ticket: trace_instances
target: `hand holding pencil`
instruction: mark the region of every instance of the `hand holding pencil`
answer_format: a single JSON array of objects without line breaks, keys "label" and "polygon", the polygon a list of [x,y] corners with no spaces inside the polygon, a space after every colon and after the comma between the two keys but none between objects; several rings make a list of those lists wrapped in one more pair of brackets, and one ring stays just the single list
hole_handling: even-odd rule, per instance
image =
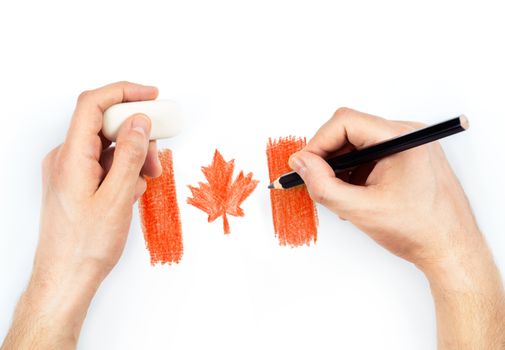
[{"label": "hand holding pencil", "polygon": [[[434,125],[419,129],[373,145],[358,149],[326,159],[326,161],[336,174],[346,172],[351,172],[357,167],[366,165],[388,156],[441,139],[468,129],[469,125],[467,118],[463,115]],[[270,189],[287,189],[301,185],[303,181],[299,174],[295,172],[291,172],[282,175],[267,187]]]},{"label": "hand holding pencil", "polygon": [[[419,123],[391,121],[345,108],[338,110],[330,120],[322,126],[305,148],[290,158],[290,166],[304,181],[312,198],[330,209],[342,218],[350,221],[391,252],[420,266],[446,256],[449,249],[454,253],[454,248],[464,251],[471,240],[471,248],[481,239],[468,202],[438,143],[434,142],[383,158],[374,163],[366,163],[336,177],[334,170],[326,160],[334,155],[346,154],[356,149],[363,149],[411,132],[425,126]],[[469,238],[452,234],[462,225],[472,232]]]},{"label": "hand holding pencil", "polygon": [[420,123],[393,121],[341,107],[318,131],[304,149],[292,155],[289,162],[290,166],[303,179],[313,200],[320,203],[345,220],[349,220],[387,250],[415,264],[427,276],[434,299],[436,310],[439,348],[477,348],[496,349],[501,348],[497,342],[502,341],[505,316],[505,299],[499,273],[486,242],[480,232],[465,194],[450,166],[439,143],[433,142],[382,158],[376,162],[356,167],[352,171],[340,173],[338,177],[325,159],[368,147],[424,127]]}]

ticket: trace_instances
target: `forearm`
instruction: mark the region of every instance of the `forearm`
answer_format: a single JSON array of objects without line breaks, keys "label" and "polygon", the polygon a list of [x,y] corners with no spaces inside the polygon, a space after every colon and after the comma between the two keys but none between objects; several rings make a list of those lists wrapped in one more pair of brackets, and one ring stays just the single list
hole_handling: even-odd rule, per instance
[{"label": "forearm", "polygon": [[38,349],[65,348],[69,349],[73,346],[73,338],[57,332],[61,324],[39,310],[39,307],[32,302],[30,297],[25,292],[19,300],[14,316],[12,325],[4,341],[2,348],[3,350],[18,349]]},{"label": "forearm", "polygon": [[81,327],[91,300],[98,286],[94,278],[82,278],[88,275],[81,273],[70,273],[67,279],[53,278],[46,276],[41,277],[35,274],[31,279],[26,290],[21,297],[16,308],[11,328],[5,339],[2,350],[19,349],[75,349]]},{"label": "forearm", "polygon": [[424,266],[423,270],[428,278],[435,303],[437,322],[438,344],[439,349],[505,349],[505,296],[499,272],[484,241],[480,240],[469,246],[467,250],[459,252],[432,266]]}]

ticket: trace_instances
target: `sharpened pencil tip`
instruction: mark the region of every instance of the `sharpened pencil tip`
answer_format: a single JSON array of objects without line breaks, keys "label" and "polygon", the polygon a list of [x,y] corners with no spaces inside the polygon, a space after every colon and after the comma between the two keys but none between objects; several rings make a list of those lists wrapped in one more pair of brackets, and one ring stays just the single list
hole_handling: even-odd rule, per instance
[{"label": "sharpened pencil tip", "polygon": [[274,188],[274,184],[272,183],[271,182],[268,186],[268,189],[273,189]]}]

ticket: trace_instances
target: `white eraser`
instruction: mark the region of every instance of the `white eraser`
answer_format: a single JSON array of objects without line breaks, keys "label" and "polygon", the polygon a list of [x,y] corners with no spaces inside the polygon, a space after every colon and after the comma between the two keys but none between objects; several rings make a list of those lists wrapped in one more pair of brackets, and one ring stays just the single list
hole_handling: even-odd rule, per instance
[{"label": "white eraser", "polygon": [[149,117],[151,121],[151,132],[150,139],[152,140],[172,137],[178,134],[182,126],[182,114],[181,110],[176,102],[168,100],[154,100],[148,101],[129,102],[117,104],[110,107],[104,111],[102,132],[105,137],[111,141],[115,141],[120,127],[124,121],[134,114],[141,113]]}]

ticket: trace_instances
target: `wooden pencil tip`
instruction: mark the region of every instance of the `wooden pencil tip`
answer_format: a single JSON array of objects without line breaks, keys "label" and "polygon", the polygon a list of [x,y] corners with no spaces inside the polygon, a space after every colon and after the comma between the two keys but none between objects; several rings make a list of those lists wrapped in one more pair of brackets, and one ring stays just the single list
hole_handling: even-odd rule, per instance
[{"label": "wooden pencil tip", "polygon": [[283,189],[282,185],[280,183],[279,178],[277,179],[273,182],[268,185],[268,189]]},{"label": "wooden pencil tip", "polygon": [[465,130],[469,128],[469,123],[468,118],[464,115],[460,115],[459,117],[461,126],[465,129]]}]

